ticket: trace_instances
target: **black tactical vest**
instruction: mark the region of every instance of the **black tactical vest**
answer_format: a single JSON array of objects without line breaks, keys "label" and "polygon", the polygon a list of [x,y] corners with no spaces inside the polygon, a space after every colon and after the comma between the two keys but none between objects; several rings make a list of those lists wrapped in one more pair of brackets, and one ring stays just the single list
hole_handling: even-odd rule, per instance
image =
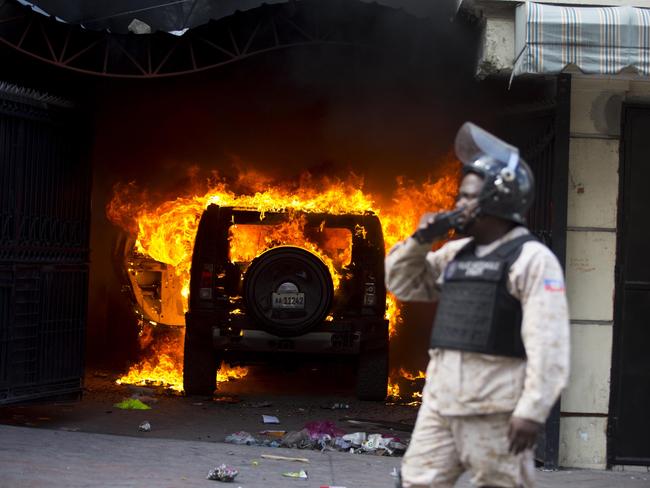
[{"label": "black tactical vest", "polygon": [[493,355],[526,358],[525,349],[521,338],[522,304],[508,292],[507,283],[509,269],[519,255],[523,244],[536,238],[528,233],[505,243],[489,254],[481,258],[474,256],[475,244],[471,242],[464,246],[447,266],[444,272],[444,279],[431,338],[431,347],[461,350]]}]

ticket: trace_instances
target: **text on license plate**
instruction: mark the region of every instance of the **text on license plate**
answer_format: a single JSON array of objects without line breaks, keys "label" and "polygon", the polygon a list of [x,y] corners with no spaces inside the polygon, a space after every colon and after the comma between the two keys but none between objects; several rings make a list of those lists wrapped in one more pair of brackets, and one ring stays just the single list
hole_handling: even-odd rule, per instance
[{"label": "text on license plate", "polygon": [[272,308],[279,309],[303,309],[305,300],[304,293],[272,293]]}]

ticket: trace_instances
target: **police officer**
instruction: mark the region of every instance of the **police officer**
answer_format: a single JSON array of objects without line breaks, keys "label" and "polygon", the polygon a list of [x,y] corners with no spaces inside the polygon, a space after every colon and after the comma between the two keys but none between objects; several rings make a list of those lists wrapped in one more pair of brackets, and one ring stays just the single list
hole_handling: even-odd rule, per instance
[{"label": "police officer", "polygon": [[[532,173],[516,149],[473,124],[465,123],[456,137],[456,153],[463,164],[463,175],[455,211],[441,214],[425,214],[413,236],[396,245],[386,258],[386,287],[402,301],[438,301],[429,352],[430,357],[421,405],[410,445],[402,460],[402,487],[452,487],[464,471],[470,470],[472,484],[481,487],[533,487],[534,469],[533,449],[537,434],[568,380],[569,358],[569,326],[563,274],[560,264],[548,248],[533,237],[525,226],[525,213],[532,203],[534,186]],[[432,243],[446,237],[451,226],[467,237],[449,241],[435,252],[431,251]]]}]

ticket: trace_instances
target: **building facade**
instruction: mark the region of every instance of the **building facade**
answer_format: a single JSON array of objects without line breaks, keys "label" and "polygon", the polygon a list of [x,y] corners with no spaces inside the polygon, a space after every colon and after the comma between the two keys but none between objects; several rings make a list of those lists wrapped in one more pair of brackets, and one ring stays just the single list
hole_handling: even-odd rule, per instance
[{"label": "building facade", "polygon": [[520,78],[557,76],[561,73],[571,75],[567,222],[566,229],[566,276],[571,315],[572,369],[570,383],[560,401],[559,465],[565,467],[631,469],[647,470],[650,464],[649,431],[643,415],[650,410],[650,362],[647,351],[650,346],[648,322],[650,318],[650,266],[643,250],[650,242],[643,216],[650,208],[650,198],[642,187],[650,174],[647,168],[650,157],[650,1],[547,1],[543,4],[503,0],[461,1],[460,9],[479,19],[481,27],[481,50],[477,65],[477,77],[502,77],[504,83],[517,83]]}]

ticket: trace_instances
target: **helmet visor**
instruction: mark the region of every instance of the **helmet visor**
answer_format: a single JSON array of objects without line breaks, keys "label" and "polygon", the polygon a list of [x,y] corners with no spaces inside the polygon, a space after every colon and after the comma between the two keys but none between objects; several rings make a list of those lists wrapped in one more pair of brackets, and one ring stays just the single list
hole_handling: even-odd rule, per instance
[{"label": "helmet visor", "polygon": [[462,163],[470,165],[478,159],[484,156],[489,156],[509,166],[517,163],[519,159],[519,150],[515,147],[505,142],[474,124],[470,122],[465,122],[458,132],[455,141],[455,153]]}]

